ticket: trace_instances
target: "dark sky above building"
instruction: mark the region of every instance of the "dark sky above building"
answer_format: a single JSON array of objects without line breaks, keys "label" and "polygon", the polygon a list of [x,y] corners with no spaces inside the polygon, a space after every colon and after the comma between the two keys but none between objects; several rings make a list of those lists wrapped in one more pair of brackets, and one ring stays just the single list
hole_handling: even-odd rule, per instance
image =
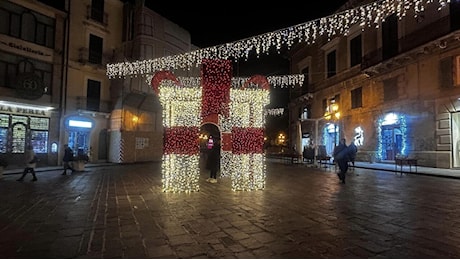
[{"label": "dark sky above building", "polygon": [[258,2],[246,1],[241,3],[233,1],[214,1],[209,2],[193,1],[185,1],[181,2],[173,1],[159,1],[145,0],[146,6],[171,21],[177,24],[186,30],[191,34],[191,43],[202,48],[223,44],[274,31],[313,20],[333,14],[338,8],[348,1],[342,0],[302,1],[273,2],[265,1],[260,4]]},{"label": "dark sky above building", "polygon": [[[158,1],[146,0],[145,5],[152,10],[190,32],[192,43],[200,48],[204,48],[223,44],[282,29],[331,15],[348,1],[344,0],[302,1],[298,2],[292,1],[285,2],[281,1],[272,3],[266,1],[261,4],[252,2],[218,1],[211,2],[189,1],[178,2],[174,1]],[[281,55],[274,55],[270,54],[246,61],[239,61],[234,64],[234,76],[248,77],[257,74],[268,76],[289,74],[289,60]],[[287,106],[289,89],[274,88],[271,94],[271,107]]]}]

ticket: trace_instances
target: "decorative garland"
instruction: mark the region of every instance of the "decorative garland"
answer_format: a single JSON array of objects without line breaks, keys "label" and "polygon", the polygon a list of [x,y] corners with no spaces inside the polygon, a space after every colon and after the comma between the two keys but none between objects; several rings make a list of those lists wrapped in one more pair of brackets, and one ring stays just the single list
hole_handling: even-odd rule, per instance
[{"label": "decorative garland", "polygon": [[[410,10],[416,19],[431,4],[432,6],[435,0],[381,0],[352,9],[347,10],[325,17],[276,31],[263,34],[234,42],[202,49],[182,54],[157,58],[148,60],[140,60],[132,62],[123,62],[112,64],[107,64],[107,76],[110,78],[122,78],[128,76],[150,74],[156,71],[168,70],[185,69],[199,66],[203,60],[210,59],[217,59],[226,60],[232,57],[237,60],[243,59],[248,59],[250,52],[254,51],[258,57],[261,54],[268,54],[271,49],[280,50],[283,45],[289,48],[296,43],[300,43],[313,44],[320,36],[326,36],[330,39],[342,35],[347,35],[352,27],[356,25],[360,26],[363,30],[367,27],[378,27],[389,15],[396,14],[400,19],[406,16]],[[438,4],[439,10],[448,5],[451,0],[437,0]]]}]

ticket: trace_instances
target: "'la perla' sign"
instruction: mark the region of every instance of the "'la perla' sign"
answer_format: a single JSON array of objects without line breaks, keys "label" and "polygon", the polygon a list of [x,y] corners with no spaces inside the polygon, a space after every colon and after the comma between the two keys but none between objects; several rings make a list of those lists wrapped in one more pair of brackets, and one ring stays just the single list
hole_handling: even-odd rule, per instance
[{"label": "'la perla' sign", "polygon": [[47,116],[47,114],[45,110],[35,109],[31,108],[19,107],[15,107],[4,105],[0,105],[0,112],[5,112],[17,114],[27,114],[32,115]]}]

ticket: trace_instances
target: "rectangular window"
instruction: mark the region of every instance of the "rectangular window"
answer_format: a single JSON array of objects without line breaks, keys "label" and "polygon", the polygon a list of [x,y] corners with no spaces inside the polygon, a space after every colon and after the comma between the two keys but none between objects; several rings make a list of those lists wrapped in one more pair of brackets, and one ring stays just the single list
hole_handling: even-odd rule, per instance
[{"label": "rectangular window", "polygon": [[6,153],[7,151],[8,134],[9,120],[9,115],[4,114],[0,114],[0,153]]},{"label": "rectangular window", "polygon": [[103,43],[103,39],[97,36],[90,34],[89,49],[89,56],[88,60],[90,63],[97,64],[102,64],[102,57]]},{"label": "rectangular window", "polygon": [[37,153],[47,153],[48,149],[48,131],[43,131],[31,130],[31,140],[30,142],[33,147],[34,152]]},{"label": "rectangular window", "polygon": [[24,153],[25,149],[26,136],[27,128],[27,117],[21,116],[12,116],[12,153]]},{"label": "rectangular window", "polygon": [[453,83],[457,86],[460,86],[460,55],[458,56],[456,56],[455,61],[454,76],[455,82]]},{"label": "rectangular window", "polygon": [[328,104],[327,99],[323,99],[322,102],[322,113],[325,113],[327,109]]},{"label": "rectangular window", "polygon": [[145,35],[153,36],[154,34],[153,22],[153,18],[152,17],[148,15],[144,15],[143,23],[142,26],[142,30]]},{"label": "rectangular window", "polygon": [[439,61],[441,62],[440,63],[439,68],[439,73],[440,87],[446,89],[444,88],[449,88],[453,87],[454,82],[453,81],[454,77],[453,76],[453,58],[451,57],[447,57]]},{"label": "rectangular window", "polygon": [[103,23],[104,11],[104,0],[92,0],[91,3],[91,19],[92,19],[98,22]]},{"label": "rectangular window", "polygon": [[100,104],[100,100],[101,82],[89,79],[88,78],[87,85],[87,108],[85,109],[92,111],[99,111]]},{"label": "rectangular window", "polygon": [[0,153],[5,153],[7,152],[7,148],[8,132],[8,128],[4,127],[0,127]]},{"label": "rectangular window", "polygon": [[352,109],[362,107],[362,86],[351,91],[351,107]]},{"label": "rectangular window", "polygon": [[302,87],[302,95],[308,93],[309,91],[309,67],[304,68],[301,72],[304,76],[304,79]]},{"label": "rectangular window", "polygon": [[362,45],[361,34],[357,36],[350,40],[350,47],[350,67],[352,67],[356,65],[361,64],[362,54]]},{"label": "rectangular window", "polygon": [[333,50],[327,54],[327,78],[329,78],[335,75],[336,75],[337,70],[336,65],[336,50]]},{"label": "rectangular window", "polygon": [[18,67],[22,67],[22,71],[28,71],[29,68],[34,68],[34,73],[42,79],[45,86],[45,94],[51,94],[52,85],[53,65],[48,63],[45,63],[41,61],[30,59],[24,60],[24,57],[18,56],[4,52],[0,52],[0,85],[4,87],[11,88],[16,88],[15,81],[19,73]]},{"label": "rectangular window", "polygon": [[150,59],[154,58],[153,53],[153,46],[151,45],[141,45],[142,50],[141,57],[143,59]]}]

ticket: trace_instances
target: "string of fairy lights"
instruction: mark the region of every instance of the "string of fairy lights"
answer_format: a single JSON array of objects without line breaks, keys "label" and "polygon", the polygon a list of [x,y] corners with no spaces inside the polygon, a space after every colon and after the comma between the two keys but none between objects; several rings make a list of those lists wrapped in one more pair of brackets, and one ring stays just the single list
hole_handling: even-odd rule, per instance
[{"label": "string of fairy lights", "polygon": [[[305,79],[305,74],[292,74],[290,75],[268,76],[266,77],[271,87],[287,88],[295,86],[302,86]],[[199,87],[201,84],[201,77],[176,77],[180,85],[187,88],[194,87]],[[233,77],[231,80],[231,88],[240,88],[248,81],[249,77]],[[178,84],[171,80],[166,79],[162,81],[162,85],[167,86],[173,86]],[[153,75],[150,74],[145,76],[145,81],[148,85],[152,82]]]},{"label": "string of fairy lights", "polygon": [[[320,36],[334,37],[347,34],[351,26],[359,24],[363,29],[368,26],[378,26],[388,16],[395,13],[402,19],[411,9],[415,17],[423,12],[427,4],[433,4],[436,0],[420,0],[416,1],[400,0],[382,0],[316,20],[277,31],[238,41],[178,55],[149,60],[111,64],[107,65],[107,75],[112,78],[142,75],[151,80],[153,76],[145,76],[157,72],[189,68],[207,61],[205,68],[211,73],[203,73],[201,78],[179,78],[180,81],[160,80],[159,97],[163,107],[163,120],[165,128],[165,147],[163,171],[163,191],[186,192],[199,190],[199,145],[197,145],[200,127],[203,117],[214,114],[219,115],[222,136],[231,135],[231,150],[224,150],[221,163],[223,176],[229,175],[232,182],[232,190],[252,190],[263,189],[265,185],[265,167],[263,151],[263,134],[265,122],[265,113],[264,108],[269,102],[269,88],[253,88],[247,86],[248,78],[231,78],[229,64],[218,65],[218,60],[227,60],[231,57],[238,59],[248,58],[249,52],[255,51],[257,55],[267,53],[272,46],[279,50],[283,45],[291,46],[296,42],[312,43]],[[281,86],[303,84],[304,77],[294,75],[268,78],[265,83]],[[438,0],[439,8],[446,6],[450,0]]]},{"label": "string of fairy lights", "polygon": [[428,5],[433,5],[437,2],[439,10],[448,5],[451,0],[381,0],[365,5],[339,12],[332,15],[271,32],[240,40],[224,44],[201,49],[181,54],[145,60],[139,60],[131,62],[123,62],[111,64],[107,64],[107,76],[110,78],[122,78],[140,75],[151,74],[157,71],[167,70],[188,69],[199,66],[203,59],[228,59],[233,58],[237,60],[248,59],[251,52],[255,52],[258,57],[262,54],[267,54],[274,48],[279,51],[284,46],[289,48],[296,43],[305,43],[310,44],[315,42],[317,38],[325,36],[329,39],[341,35],[346,36],[352,26],[359,25],[363,30],[367,27],[373,26],[377,28],[389,15],[396,14],[400,20],[409,13],[416,18],[423,13]]}]

